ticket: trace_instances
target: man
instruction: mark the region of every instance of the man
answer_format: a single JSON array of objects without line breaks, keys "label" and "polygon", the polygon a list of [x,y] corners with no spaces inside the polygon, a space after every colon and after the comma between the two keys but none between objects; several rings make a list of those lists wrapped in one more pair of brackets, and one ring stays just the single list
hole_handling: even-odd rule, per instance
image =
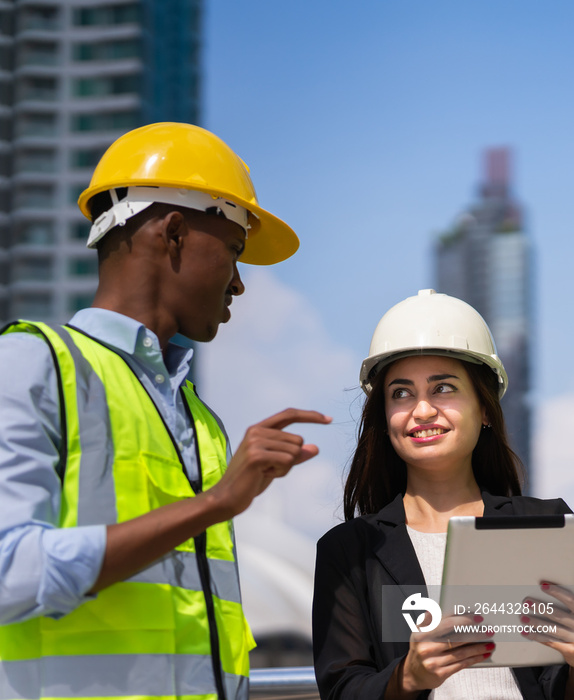
[{"label": "man", "polygon": [[210,341],[230,315],[231,301],[245,290],[236,263],[272,264],[294,254],[299,242],[289,226],[259,207],[246,166],[221,140],[201,128],[169,122],[140,128],[118,139],[104,155],[78,205],[93,222],[88,244],[99,252],[99,285],[92,308],[79,311],[65,328],[21,321],[8,327],[0,342],[0,624],[0,700],[19,698],[151,697],[246,698],[249,652],[253,642],[241,608],[231,517],[241,512],[275,479],[319,452],[283,428],[297,422],[329,423],[330,419],[317,412],[288,409],[251,427],[226,468],[227,440],[216,416],[201,402],[190,383],[185,383],[192,354],[169,341],[177,332],[197,341]]}]

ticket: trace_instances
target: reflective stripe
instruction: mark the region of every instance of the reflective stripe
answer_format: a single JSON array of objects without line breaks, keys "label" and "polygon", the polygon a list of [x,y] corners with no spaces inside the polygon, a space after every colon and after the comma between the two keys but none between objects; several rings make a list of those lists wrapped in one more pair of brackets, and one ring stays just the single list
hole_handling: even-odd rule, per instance
[{"label": "reflective stripe", "polygon": [[65,344],[74,361],[76,376],[77,407],[81,448],[80,462],[77,525],[82,526],[98,524],[110,525],[117,522],[116,496],[113,475],[113,446],[110,438],[112,434],[105,388],[99,377],[74,342],[69,332],[58,326],[50,326],[51,330],[57,334]]},{"label": "reflective stripe", "polygon": [[211,574],[211,585],[212,593],[221,599],[241,604],[241,595],[239,583],[238,571],[236,562],[213,559],[209,559],[209,566]]},{"label": "reflective stripe", "polygon": [[224,682],[226,693],[227,700],[247,700],[249,696],[249,678],[245,676],[241,676],[225,673],[224,676]]},{"label": "reflective stripe", "polygon": [[10,700],[24,698],[38,698],[41,696],[40,685],[40,663],[36,660],[25,660],[23,661],[3,661],[0,665],[0,700]]},{"label": "reflective stripe", "polygon": [[[204,695],[216,693],[211,658],[207,656],[156,654],[158,655],[112,655],[45,657],[41,660],[29,660],[5,662],[0,666],[0,700],[18,700],[42,697],[64,698],[85,697],[142,696],[161,696]],[[248,678],[226,673],[224,678],[229,700],[236,698],[247,698]]]},{"label": "reflective stripe", "polygon": [[[129,579],[130,582],[166,584],[196,591],[202,590],[197,564],[196,553],[174,550],[159,561]],[[223,599],[241,604],[241,595],[237,578],[235,562],[212,559],[208,561],[211,575],[212,593]]]},{"label": "reflective stripe", "polygon": [[226,451],[227,463],[229,462],[232,456],[231,448],[229,438],[226,430],[223,423],[220,418],[203,399],[199,399],[199,396],[196,391],[195,386],[191,381],[187,380],[186,385],[186,389],[187,389],[200,400],[203,405],[207,408],[211,415],[211,416],[216,422],[221,432],[225,439],[226,443]]}]

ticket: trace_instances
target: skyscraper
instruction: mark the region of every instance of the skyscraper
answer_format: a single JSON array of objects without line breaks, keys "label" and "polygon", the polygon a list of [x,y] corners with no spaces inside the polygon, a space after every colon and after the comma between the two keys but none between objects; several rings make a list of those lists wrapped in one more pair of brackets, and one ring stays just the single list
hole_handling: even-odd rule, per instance
[{"label": "skyscraper", "polygon": [[498,351],[509,375],[509,389],[502,402],[512,445],[528,469],[530,465],[530,408],[528,402],[528,393],[530,388],[531,306],[530,300],[531,286],[530,241],[525,232],[523,211],[511,192],[511,154],[507,148],[488,149],[485,154],[483,180],[480,186],[478,200],[461,215],[453,226],[438,239],[435,248],[437,290],[463,299],[476,308],[486,320],[494,335]]},{"label": "skyscraper", "polygon": [[108,145],[121,134],[142,124],[158,121],[184,121],[198,124],[200,116],[200,56],[202,0],[0,0],[0,320],[24,317],[63,322],[77,309],[90,304],[97,282],[96,253],[85,248],[89,225],[76,207],[77,196],[87,185],[93,168]]}]

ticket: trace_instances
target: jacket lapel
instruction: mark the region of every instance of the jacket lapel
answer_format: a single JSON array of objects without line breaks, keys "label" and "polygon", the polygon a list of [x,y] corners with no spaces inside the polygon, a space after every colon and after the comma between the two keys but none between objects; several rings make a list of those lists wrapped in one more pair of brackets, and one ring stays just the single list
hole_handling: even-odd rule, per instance
[{"label": "jacket lapel", "polygon": [[514,515],[514,510],[513,504],[511,498],[506,496],[499,496],[493,495],[486,491],[482,491],[481,495],[484,503],[484,516],[507,515]]},{"label": "jacket lapel", "polygon": [[414,549],[406,528],[404,507],[402,494],[398,494],[395,499],[381,510],[375,517],[376,533],[373,552],[382,566],[397,585],[422,586],[426,592],[424,577],[416,556]]}]

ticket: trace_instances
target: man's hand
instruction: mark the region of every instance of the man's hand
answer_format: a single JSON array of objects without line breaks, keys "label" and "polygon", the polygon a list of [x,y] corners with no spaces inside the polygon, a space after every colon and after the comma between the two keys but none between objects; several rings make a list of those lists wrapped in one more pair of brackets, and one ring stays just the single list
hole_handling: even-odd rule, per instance
[{"label": "man's hand", "polygon": [[217,497],[226,513],[226,520],[242,512],[250,505],[254,498],[264,491],[275,478],[285,476],[293,466],[313,458],[320,451],[316,445],[306,444],[301,436],[288,432],[284,432],[284,428],[294,423],[305,423],[328,424],[333,419],[318,412],[295,409],[286,409],[250,427],[230,462],[226,473],[219,483],[211,489],[211,495]]},{"label": "man's hand", "polygon": [[101,572],[91,591],[96,592],[128,577],[141,570],[190,537],[194,537],[213,524],[224,521],[245,510],[257,495],[264,491],[274,478],[284,476],[293,466],[317,455],[319,450],[315,445],[305,445],[301,437],[291,433],[283,432],[283,428],[293,423],[308,423],[329,424],[332,419],[318,412],[287,409],[249,428],[225,474],[218,484],[198,496],[163,506],[132,520],[108,526],[106,550]]}]

